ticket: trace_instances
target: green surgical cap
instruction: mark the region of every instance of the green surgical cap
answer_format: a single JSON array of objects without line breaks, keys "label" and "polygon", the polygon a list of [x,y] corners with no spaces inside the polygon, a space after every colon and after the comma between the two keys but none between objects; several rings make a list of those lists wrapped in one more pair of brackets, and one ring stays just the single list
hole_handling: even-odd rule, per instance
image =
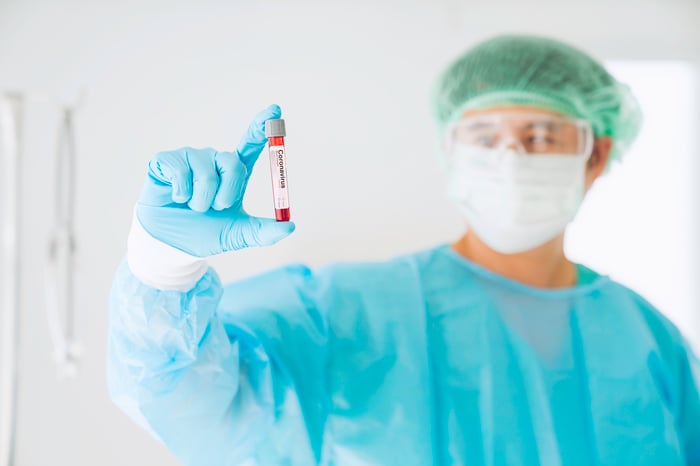
[{"label": "green surgical cap", "polygon": [[511,105],[523,105],[549,110],[589,121],[596,137],[609,136],[614,140],[610,160],[618,160],[635,138],[641,126],[641,113],[638,103],[627,86],[619,82],[599,63],[580,50],[560,42],[546,38],[526,36],[500,36],[481,43],[470,49],[450,65],[439,77],[433,98],[434,109],[441,135],[448,123],[460,118],[465,111],[480,108]]}]

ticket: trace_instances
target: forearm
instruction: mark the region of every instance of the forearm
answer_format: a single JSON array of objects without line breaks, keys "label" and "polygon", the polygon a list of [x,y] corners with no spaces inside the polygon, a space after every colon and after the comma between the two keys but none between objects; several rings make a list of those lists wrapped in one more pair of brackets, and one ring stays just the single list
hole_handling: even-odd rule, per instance
[{"label": "forearm", "polygon": [[[221,294],[221,286],[215,273],[210,270],[187,292],[157,290],[140,282],[124,262],[118,270],[111,296],[110,308],[108,363],[108,382],[111,397],[133,420],[159,438],[185,465],[196,465],[207,459],[218,464],[233,464],[234,455],[250,455],[250,451],[243,452],[241,448],[253,449],[256,443],[252,437],[263,437],[264,426],[271,423],[273,410],[269,364],[263,351],[253,351],[228,336],[216,313]],[[249,381],[249,365],[254,366],[256,384],[253,388]]]}]

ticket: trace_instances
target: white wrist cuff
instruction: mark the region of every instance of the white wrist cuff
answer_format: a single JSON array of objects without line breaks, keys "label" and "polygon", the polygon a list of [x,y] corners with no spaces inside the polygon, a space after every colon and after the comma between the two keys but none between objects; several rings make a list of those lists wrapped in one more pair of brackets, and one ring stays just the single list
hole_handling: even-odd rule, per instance
[{"label": "white wrist cuff", "polygon": [[131,272],[143,283],[151,287],[163,290],[190,291],[206,272],[208,268],[206,260],[186,253],[168,245],[156,239],[145,230],[134,213],[130,234],[128,239],[127,260]]}]

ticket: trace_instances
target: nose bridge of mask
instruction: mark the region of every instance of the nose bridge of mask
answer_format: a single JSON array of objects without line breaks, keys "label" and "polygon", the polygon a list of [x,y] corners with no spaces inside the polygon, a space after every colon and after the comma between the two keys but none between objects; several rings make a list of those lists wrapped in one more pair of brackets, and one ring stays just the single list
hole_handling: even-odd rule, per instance
[{"label": "nose bridge of mask", "polygon": [[502,174],[505,175],[507,180],[512,181],[516,181],[518,173],[522,171],[527,155],[519,150],[504,145],[495,150],[493,155],[496,160],[497,167]]}]

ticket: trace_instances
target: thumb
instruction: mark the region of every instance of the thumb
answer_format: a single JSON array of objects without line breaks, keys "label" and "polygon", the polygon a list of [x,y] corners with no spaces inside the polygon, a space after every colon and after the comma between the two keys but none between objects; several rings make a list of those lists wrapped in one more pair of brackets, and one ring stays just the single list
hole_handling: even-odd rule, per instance
[{"label": "thumb", "polygon": [[292,222],[278,222],[274,219],[248,216],[233,223],[229,231],[221,238],[226,244],[226,250],[236,250],[250,247],[263,246],[269,246],[274,244],[290,235],[295,229],[295,224]]},{"label": "thumb", "polygon": [[237,152],[241,161],[245,164],[249,174],[251,173],[254,165],[267,142],[265,134],[265,128],[267,120],[281,118],[281,108],[274,103],[256,115],[239,144],[237,148]]},{"label": "thumb", "polygon": [[160,180],[149,174],[146,178],[141,190],[139,198],[139,203],[144,205],[153,206],[166,206],[173,203],[172,196],[172,187],[171,185]]}]

